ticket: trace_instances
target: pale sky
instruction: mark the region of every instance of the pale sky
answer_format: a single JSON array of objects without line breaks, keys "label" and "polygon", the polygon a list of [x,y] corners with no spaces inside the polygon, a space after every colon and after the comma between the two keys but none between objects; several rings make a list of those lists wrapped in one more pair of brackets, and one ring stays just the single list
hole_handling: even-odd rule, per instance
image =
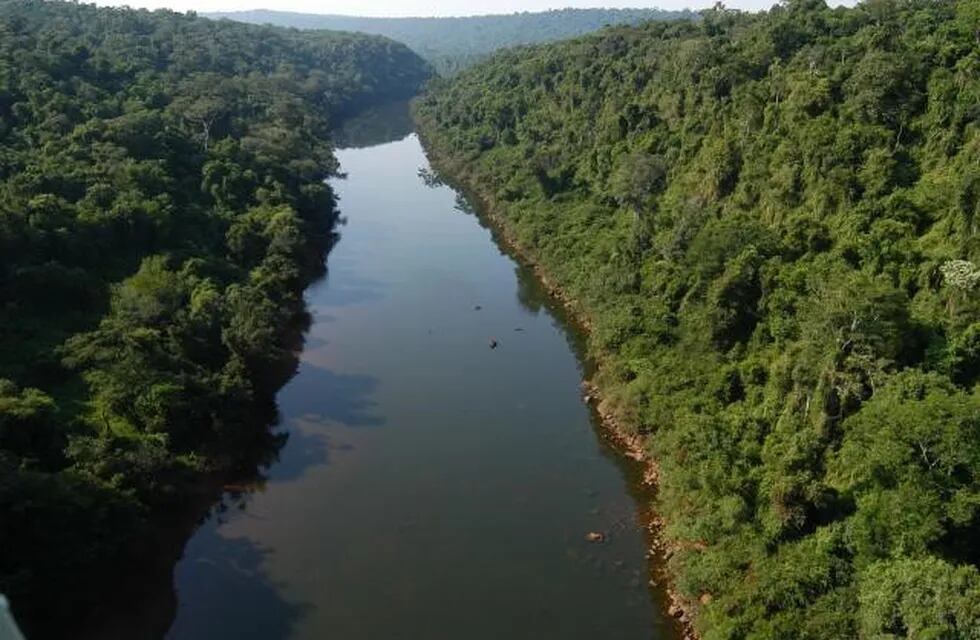
[{"label": "pale sky", "polygon": [[[625,3],[607,2],[598,0],[372,0],[95,0],[96,4],[118,6],[126,5],[139,8],[169,8],[181,12],[193,10],[199,12],[268,9],[309,13],[369,16],[448,16],[511,13],[517,11],[540,11],[549,9],[571,7],[630,7],[645,6],[665,9],[702,8],[713,6],[716,0],[660,0],[647,4],[640,0]],[[753,10],[770,8],[777,0],[729,0],[724,4],[730,8]],[[829,4],[841,4],[832,0]]]}]

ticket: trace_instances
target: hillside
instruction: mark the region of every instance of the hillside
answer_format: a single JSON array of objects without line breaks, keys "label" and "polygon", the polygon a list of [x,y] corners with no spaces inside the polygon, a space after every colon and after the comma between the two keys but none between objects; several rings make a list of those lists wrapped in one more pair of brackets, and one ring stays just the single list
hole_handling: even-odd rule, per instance
[{"label": "hillside", "polygon": [[599,363],[600,411],[621,429],[640,435],[659,470],[658,509],[676,592],[702,638],[976,638],[980,623],[980,185],[980,3],[901,0],[830,9],[818,0],[795,0],[760,15],[711,10],[700,21],[617,28],[572,41],[506,52],[434,87],[416,109],[424,134],[441,170],[482,198],[487,213],[591,325],[590,350]]},{"label": "hillside", "polygon": [[693,19],[697,15],[688,11],[667,11],[655,9],[564,9],[545,12],[448,18],[376,18],[310,14],[261,10],[205,14],[213,18],[223,18],[255,24],[267,24],[304,29],[328,29],[382,35],[406,44],[435,66],[440,73],[451,74],[502,48],[565,39],[598,30],[608,25],[633,24],[651,20]]},{"label": "hillside", "polygon": [[[302,290],[320,272],[336,216],[333,194],[323,181],[337,170],[328,135],[333,120],[368,105],[413,95],[429,76],[429,66],[404,46],[380,37],[256,27],[171,13],[108,9],[58,2],[0,1],[0,331],[0,591],[9,596],[30,637],[63,637],[49,627],[72,622],[74,633],[116,567],[149,561],[160,543],[159,523],[170,518],[193,519],[190,496],[232,469],[248,467],[256,444],[267,445],[272,395],[289,370],[293,343],[303,322]],[[136,557],[140,544],[155,551]]]}]

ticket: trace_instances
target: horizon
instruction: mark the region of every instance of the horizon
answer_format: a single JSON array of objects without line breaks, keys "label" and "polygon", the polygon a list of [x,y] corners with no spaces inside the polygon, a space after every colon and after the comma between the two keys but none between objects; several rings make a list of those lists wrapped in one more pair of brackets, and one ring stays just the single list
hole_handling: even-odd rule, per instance
[{"label": "horizon", "polygon": [[298,11],[261,6],[249,9],[234,9],[199,11],[194,10],[201,15],[216,14],[227,15],[262,12],[276,14],[320,16],[325,17],[349,19],[375,19],[379,20],[392,19],[398,20],[451,19],[483,18],[488,17],[502,17],[529,14],[542,14],[561,11],[669,11],[679,12],[686,11],[697,12],[704,9],[688,7],[675,9],[667,9],[660,7],[643,7],[633,6],[611,7],[584,6],[578,7],[558,7],[530,10],[520,10],[485,13],[476,13],[445,15],[430,15],[416,14],[394,15],[381,15],[333,12],[329,13]]},{"label": "horizon", "polygon": [[[348,0],[285,0],[274,8],[270,8],[268,0],[238,0],[233,4],[228,0],[93,0],[96,5],[150,10],[167,9],[179,12],[212,13],[234,13],[256,11],[295,13],[353,18],[457,18],[510,15],[522,13],[540,13],[554,10],[575,9],[698,11],[713,7],[717,3],[712,0],[666,0],[645,6],[639,6],[635,3],[607,3],[600,6],[587,0],[453,0],[446,2],[413,2],[408,9],[399,8],[408,3],[392,0],[370,0],[359,2]],[[765,11],[781,3],[777,0],[738,0],[724,3],[726,7],[745,11]],[[829,6],[853,6],[856,0],[828,1]]]}]

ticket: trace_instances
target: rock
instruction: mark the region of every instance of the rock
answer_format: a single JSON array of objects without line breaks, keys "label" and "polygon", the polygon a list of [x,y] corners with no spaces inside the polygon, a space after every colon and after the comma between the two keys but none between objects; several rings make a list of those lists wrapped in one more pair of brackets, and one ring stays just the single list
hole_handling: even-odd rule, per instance
[{"label": "rock", "polygon": [[593,400],[593,396],[586,394],[583,398],[584,402],[587,404],[591,404]]},{"label": "rock", "polygon": [[585,537],[586,541],[593,543],[601,543],[605,541],[606,537],[604,533],[598,532],[588,532]]},{"label": "rock", "polygon": [[705,605],[709,604],[713,599],[712,594],[706,592],[701,595],[699,599],[700,604]]},{"label": "rock", "polygon": [[675,618],[681,618],[684,614],[683,610],[676,603],[672,603],[667,611],[669,615]]}]

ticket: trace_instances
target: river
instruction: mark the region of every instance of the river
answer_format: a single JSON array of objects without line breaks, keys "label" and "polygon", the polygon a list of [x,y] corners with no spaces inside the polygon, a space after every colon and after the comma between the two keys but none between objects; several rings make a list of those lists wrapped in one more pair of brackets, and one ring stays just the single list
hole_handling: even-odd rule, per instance
[{"label": "river", "polygon": [[[334,181],[345,223],[328,261],[329,275],[306,292],[312,319],[296,376],[279,392],[280,428],[289,438],[262,484],[214,512],[191,537],[175,570],[176,615],[167,637],[174,640],[307,639],[374,640],[421,639],[641,639],[677,637],[650,582],[639,512],[638,469],[604,443],[581,396],[580,337],[528,272],[502,251],[455,191],[431,179],[419,138],[389,113],[382,118],[389,132],[360,137],[372,145],[337,152],[347,178]],[[588,543],[587,532],[606,532],[605,543]]]}]

